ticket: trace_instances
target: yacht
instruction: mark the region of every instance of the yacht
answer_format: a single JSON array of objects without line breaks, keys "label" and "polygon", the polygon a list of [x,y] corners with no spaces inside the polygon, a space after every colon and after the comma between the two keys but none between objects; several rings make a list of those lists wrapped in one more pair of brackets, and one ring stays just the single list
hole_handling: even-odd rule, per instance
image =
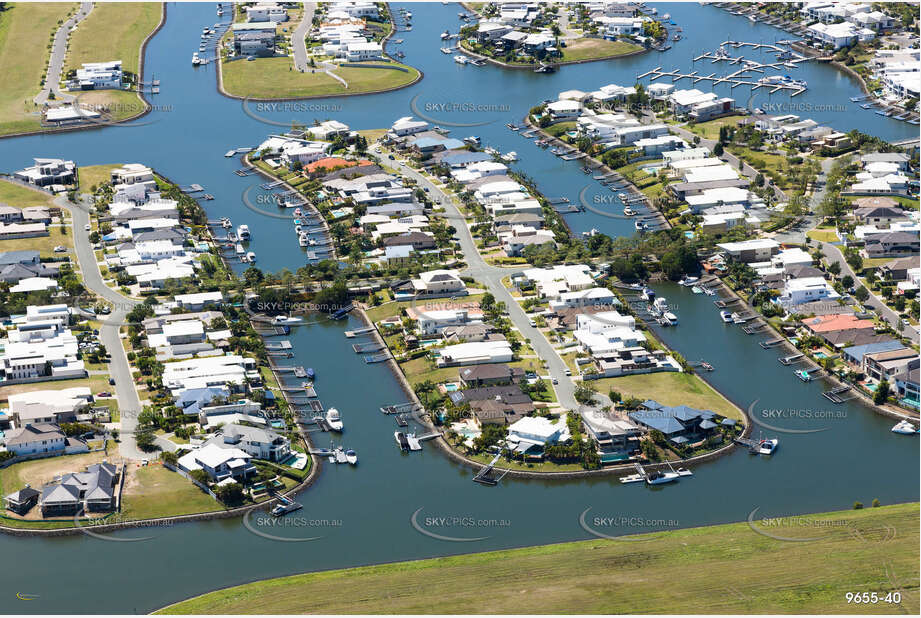
[{"label": "yacht", "polygon": [[455,55],[454,57],[454,61],[459,64],[463,65],[468,63],[468,60],[466,56],[462,55]]},{"label": "yacht", "polygon": [[453,51],[451,49],[446,47],[442,47],[441,49],[440,47],[440,51],[445,54],[449,54]]},{"label": "yacht", "polygon": [[451,38],[451,35],[449,30],[445,30],[441,35],[441,39],[444,40]]},{"label": "yacht", "polygon": [[641,292],[641,296],[646,300],[652,302],[655,298],[655,291],[652,289],[647,287],[643,287]]},{"label": "yacht", "polygon": [[504,161],[509,162],[513,162],[518,160],[517,152],[513,151],[509,151],[509,152],[502,155],[501,157]]},{"label": "yacht", "polygon": [[251,263],[256,261],[256,254],[251,251],[247,253],[247,258],[248,262],[252,262]]},{"label": "yacht", "polygon": [[637,231],[642,232],[647,230],[647,226],[644,222],[637,220],[634,225],[636,230]]},{"label": "yacht", "polygon": [[700,278],[686,275],[679,281],[680,285],[688,287],[692,286],[698,282]]},{"label": "yacht", "polygon": [[663,314],[664,319],[668,322],[669,325],[673,326],[678,324],[678,317],[673,312],[667,311]]},{"label": "yacht", "polygon": [[306,235],[300,235],[298,241],[300,247],[305,247],[309,246],[309,240]]},{"label": "yacht", "polygon": [[345,453],[347,461],[350,465],[357,465],[358,461],[358,457],[356,452],[352,449],[347,449]]},{"label": "yacht", "polygon": [[326,413],[325,418],[326,421],[332,431],[341,432],[343,429],[343,423],[337,408],[330,407]]},{"label": "yacht", "polygon": [[653,302],[651,307],[653,312],[659,315],[664,315],[667,311],[667,302],[665,297],[657,297]]},{"label": "yacht", "polygon": [[294,317],[283,315],[278,315],[273,319],[274,324],[298,324],[302,323],[302,318],[298,317]]},{"label": "yacht", "polygon": [[762,455],[773,455],[778,447],[779,443],[779,439],[773,438],[775,439],[763,440],[760,441],[759,446],[758,453]]},{"label": "yacht", "polygon": [[912,423],[906,419],[901,421],[892,427],[891,431],[895,433],[906,435],[910,435],[919,433],[918,431]]},{"label": "yacht", "polygon": [[251,237],[251,233],[249,228],[247,224],[243,224],[237,227],[237,236],[242,240],[249,240]]},{"label": "yacht", "polygon": [[192,61],[192,65],[194,66],[198,66],[201,62],[198,52],[194,52],[196,53],[193,53]]},{"label": "yacht", "polygon": [[724,311],[720,311],[720,316],[723,322],[726,323],[732,323],[733,321],[732,315],[729,311],[723,310]]},{"label": "yacht", "polygon": [[636,216],[638,213],[630,208],[629,206],[625,206],[623,212],[624,216]]},{"label": "yacht", "polygon": [[675,481],[679,479],[679,473],[672,471],[667,472],[659,471],[655,471],[646,475],[646,483],[650,485],[655,485],[664,484]]},{"label": "yacht", "polygon": [[482,142],[481,141],[480,137],[476,136],[470,136],[463,138],[463,142],[473,145],[478,145]]},{"label": "yacht", "polygon": [[276,517],[279,517],[298,510],[302,508],[302,504],[285,499],[286,501],[278,504],[272,509],[271,514]]}]

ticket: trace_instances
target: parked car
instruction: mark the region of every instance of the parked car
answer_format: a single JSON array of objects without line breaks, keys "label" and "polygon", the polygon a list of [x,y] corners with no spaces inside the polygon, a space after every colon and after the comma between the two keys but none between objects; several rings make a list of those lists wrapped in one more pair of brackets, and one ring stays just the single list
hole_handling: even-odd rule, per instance
[{"label": "parked car", "polygon": [[109,384],[111,385],[115,385],[115,379],[113,378],[109,378]]},{"label": "parked car", "polygon": [[88,232],[91,231],[92,227],[90,223],[88,223],[84,225],[84,230]]},{"label": "parked car", "polygon": [[571,376],[572,374],[571,370],[568,367],[564,372],[566,376]]},{"label": "parked car", "polygon": [[58,253],[62,252],[66,252],[66,250],[67,250],[65,246],[60,246],[60,245],[54,247],[54,252]]},{"label": "parked car", "polygon": [[552,384],[557,385],[559,383],[557,378],[552,378]]}]

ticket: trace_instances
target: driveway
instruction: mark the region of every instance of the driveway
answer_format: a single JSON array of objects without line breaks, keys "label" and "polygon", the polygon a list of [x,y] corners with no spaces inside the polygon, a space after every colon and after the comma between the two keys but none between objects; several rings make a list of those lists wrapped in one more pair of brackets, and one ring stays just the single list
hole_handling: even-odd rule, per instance
[{"label": "driveway", "polygon": [[292,45],[294,53],[294,62],[295,70],[303,72],[308,68],[307,59],[308,61],[305,38],[311,26],[316,7],[316,3],[304,3],[303,16],[301,21],[292,34]]},{"label": "driveway", "polygon": [[116,383],[114,388],[120,411],[120,455],[130,459],[143,459],[150,456],[138,450],[134,437],[137,424],[137,416],[142,409],[120,334],[120,327],[124,324],[127,315],[140,301],[126,297],[107,286],[104,282],[88,234],[84,228],[90,222],[89,209],[91,202],[81,198],[81,204],[74,204],[59,196],[54,204],[67,209],[71,214],[73,223],[75,255],[83,278],[85,287],[113,304],[112,313],[101,322],[99,337],[110,356],[109,373]]}]

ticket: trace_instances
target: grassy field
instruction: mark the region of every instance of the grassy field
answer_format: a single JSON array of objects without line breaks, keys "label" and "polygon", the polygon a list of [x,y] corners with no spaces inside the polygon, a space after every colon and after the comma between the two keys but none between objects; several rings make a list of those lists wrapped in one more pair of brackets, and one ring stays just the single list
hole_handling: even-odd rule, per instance
[{"label": "grassy field", "polygon": [[150,466],[139,467],[135,464],[129,465],[123,496],[123,516],[128,519],[142,519],[171,516],[218,510],[222,510],[222,505],[185,478],[153,462]]},{"label": "grassy field", "polygon": [[659,373],[641,374],[587,381],[586,384],[594,387],[598,392],[606,394],[612,389],[620,392],[623,397],[633,396],[642,400],[653,399],[667,406],[687,405],[699,409],[707,409],[726,417],[738,419],[742,418],[740,410],[711,387],[697,375],[677,372],[657,372]]},{"label": "grassy field", "polygon": [[222,63],[223,87],[229,94],[242,97],[273,98],[301,97],[352,94],[397,88],[410,84],[419,76],[418,70],[398,63],[393,64],[407,68],[409,72],[383,69],[341,68],[334,71],[350,85],[346,89],[341,83],[323,72],[305,73],[294,71],[291,59],[286,57],[273,57],[250,61],[240,60]]},{"label": "grassy field", "polygon": [[53,206],[53,201],[54,197],[46,193],[4,180],[0,179],[0,203],[4,203],[19,208],[34,206]]},{"label": "grassy field", "polygon": [[742,116],[730,116],[728,117],[720,118],[713,120],[700,123],[686,125],[686,128],[696,134],[706,139],[718,139],[721,126],[729,126],[736,127],[743,118]]},{"label": "grassy field", "polygon": [[60,380],[49,382],[39,382],[19,384],[0,387],[0,402],[6,402],[11,394],[15,394],[31,392],[43,390],[59,390],[68,388],[83,387],[88,387],[95,394],[102,391],[107,391],[111,392],[114,389],[108,384],[108,375],[92,375],[85,378],[81,378],[66,380]]},{"label": "grassy field", "polygon": [[833,229],[814,229],[807,232],[808,237],[818,241],[827,242],[835,242],[839,240],[836,233]]},{"label": "grassy field", "polygon": [[641,46],[623,41],[611,41],[602,39],[584,38],[569,42],[563,50],[562,62],[568,62],[581,61],[623,55],[644,49]]},{"label": "grassy field", "polygon": [[140,63],[139,49],[144,39],[160,23],[162,4],[155,2],[122,2],[118,3],[97,3],[92,11],[71,36],[65,67],[65,73],[69,70],[78,68],[84,63],[121,59],[123,70],[136,74]]},{"label": "grassy field", "polygon": [[[803,517],[813,528],[789,526],[772,529],[780,536],[820,537],[814,542],[783,542],[754,532],[747,522],[637,536],[637,542],[617,542],[602,539],[297,575],[257,582],[209,593],[158,611],[167,614],[316,613],[326,614],[513,613],[682,613],[723,614],[746,613],[918,613],[918,503]],[[901,605],[847,604],[846,592],[901,592]],[[487,572],[491,574],[488,592],[475,583]],[[433,587],[432,582],[456,583]]]},{"label": "grassy field", "polygon": [[111,170],[120,168],[124,164],[102,164],[104,165],[82,166],[78,167],[78,180],[81,192],[90,192],[92,187],[100,185],[104,182],[109,182],[111,179]]},{"label": "grassy field", "polygon": [[[38,250],[43,258],[56,256],[59,257],[66,256],[73,251],[58,253],[53,252],[56,246],[63,246],[69,250],[73,249],[73,236],[69,233],[61,233],[61,227],[56,226],[49,228],[49,236],[0,240],[0,252],[16,251],[23,250]],[[69,231],[70,228],[64,228]]]},{"label": "grassy field", "polygon": [[47,458],[21,462],[0,470],[0,490],[6,495],[21,488],[26,484],[35,487],[40,487],[62,473],[80,471],[89,465],[101,462],[106,457],[105,452],[96,452]]},{"label": "grassy field", "polygon": [[77,7],[77,3],[16,3],[7,5],[6,10],[0,11],[0,64],[3,76],[0,91],[0,135],[19,132],[40,130],[40,117],[32,99],[42,89],[40,84],[50,51],[48,47],[51,36],[58,26],[58,22],[66,19],[67,14]]}]

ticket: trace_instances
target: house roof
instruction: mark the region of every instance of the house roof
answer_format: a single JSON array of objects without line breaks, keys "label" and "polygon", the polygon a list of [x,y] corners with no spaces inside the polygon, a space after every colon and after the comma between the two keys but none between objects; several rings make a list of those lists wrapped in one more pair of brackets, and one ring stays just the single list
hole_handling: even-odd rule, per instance
[{"label": "house roof", "polygon": [[855,345],[844,349],[843,353],[852,358],[858,363],[862,363],[864,356],[880,352],[900,349],[904,347],[900,342],[893,339],[860,345]]},{"label": "house roof", "polygon": [[506,378],[513,379],[524,375],[524,370],[519,367],[512,367],[504,363],[496,363],[494,364],[482,364],[464,368],[459,371],[459,377],[465,381],[489,379],[499,379]]},{"label": "house roof", "polygon": [[863,320],[858,318],[852,314],[832,314],[828,315],[820,316],[803,320],[803,324],[806,328],[814,333],[826,333],[832,331],[862,329],[874,329],[874,324],[872,320]]}]

